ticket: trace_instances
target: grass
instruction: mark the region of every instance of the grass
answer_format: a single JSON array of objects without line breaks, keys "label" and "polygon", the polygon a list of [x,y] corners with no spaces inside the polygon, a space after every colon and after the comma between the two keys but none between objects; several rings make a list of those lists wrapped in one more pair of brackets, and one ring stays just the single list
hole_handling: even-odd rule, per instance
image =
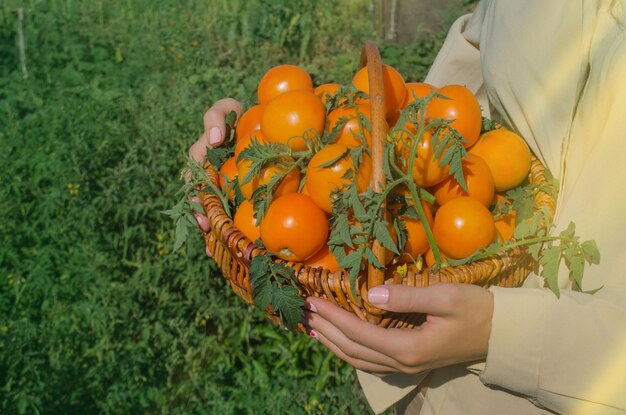
[{"label": "grass", "polygon": [[[173,205],[188,147],[202,131],[202,113],[219,97],[232,96],[251,104],[256,84],[267,68],[279,63],[296,63],[308,69],[316,81],[348,83],[358,63],[362,41],[376,36],[371,27],[367,0],[345,0],[339,8],[332,0],[257,1],[93,0],[6,1],[0,4],[0,275],[0,412],[4,414],[133,413],[160,414],[367,413],[369,409],[357,385],[353,370],[306,337],[288,333],[269,323],[260,312],[237,298],[206,256],[200,237],[173,255],[174,230],[169,218],[159,213]],[[403,47],[381,44],[382,57],[413,81],[422,78],[443,36],[438,33],[423,44]],[[23,75],[18,44],[17,7],[23,8],[27,80]]]}]

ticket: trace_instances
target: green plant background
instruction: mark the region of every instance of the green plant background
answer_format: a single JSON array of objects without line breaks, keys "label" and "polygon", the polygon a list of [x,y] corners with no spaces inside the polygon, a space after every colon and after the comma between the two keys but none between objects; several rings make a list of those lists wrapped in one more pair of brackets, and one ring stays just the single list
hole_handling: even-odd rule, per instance
[{"label": "green plant background", "polygon": [[[0,414],[306,414],[315,413],[358,414],[370,412],[356,382],[354,371],[310,338],[283,331],[235,296],[206,255],[199,235],[174,255],[170,253],[174,238],[173,223],[160,212],[174,205],[187,149],[202,131],[202,113],[218,98],[231,95],[249,104],[254,101],[255,85],[269,66],[289,62],[305,67],[317,82],[350,83],[364,39],[379,37],[372,26],[371,0],[204,0],[44,0],[6,1],[0,6]],[[380,44],[383,59],[412,81],[421,80],[443,39],[444,32],[423,35],[422,41],[405,46]],[[27,79],[21,71],[16,8],[23,8]]]}]

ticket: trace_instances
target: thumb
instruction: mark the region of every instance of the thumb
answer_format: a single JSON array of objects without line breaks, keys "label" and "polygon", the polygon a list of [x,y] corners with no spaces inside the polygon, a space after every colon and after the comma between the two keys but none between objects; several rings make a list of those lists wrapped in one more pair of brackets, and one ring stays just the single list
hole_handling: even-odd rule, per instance
[{"label": "thumb", "polygon": [[206,143],[212,147],[216,147],[222,144],[225,139],[226,131],[225,118],[231,111],[235,111],[238,120],[243,112],[243,104],[240,102],[231,98],[225,98],[215,102],[213,106],[203,115],[203,120],[205,131],[204,135],[206,138]]},{"label": "thumb", "polygon": [[461,297],[460,291],[464,290],[463,284],[457,284],[439,283],[434,285],[421,288],[402,285],[385,285],[373,287],[368,290],[368,300],[371,304],[384,310],[403,313],[424,313],[434,315],[445,315],[451,313],[455,308],[456,299]]}]

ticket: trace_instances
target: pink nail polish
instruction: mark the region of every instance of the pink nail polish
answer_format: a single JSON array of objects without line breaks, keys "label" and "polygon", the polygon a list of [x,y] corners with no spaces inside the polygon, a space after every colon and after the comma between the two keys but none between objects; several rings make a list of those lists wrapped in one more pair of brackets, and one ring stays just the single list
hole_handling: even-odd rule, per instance
[{"label": "pink nail polish", "polygon": [[310,337],[317,340],[319,338],[319,334],[314,330],[310,330],[308,333]]},{"label": "pink nail polish", "polygon": [[387,288],[381,286],[377,286],[372,288],[368,292],[368,301],[373,304],[386,304],[389,296],[389,292]]},{"label": "pink nail polish", "polygon": [[209,143],[212,145],[217,145],[221,143],[222,141],[222,133],[219,127],[214,127],[210,129],[209,134]]},{"label": "pink nail polish", "polygon": [[310,311],[316,313],[317,311],[316,307],[311,303],[305,303],[305,308]]}]

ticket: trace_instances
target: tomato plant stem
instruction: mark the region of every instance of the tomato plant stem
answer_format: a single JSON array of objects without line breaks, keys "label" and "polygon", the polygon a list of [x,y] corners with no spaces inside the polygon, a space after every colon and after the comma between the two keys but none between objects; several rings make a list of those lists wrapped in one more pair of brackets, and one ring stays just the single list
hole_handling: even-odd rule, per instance
[{"label": "tomato plant stem", "polygon": [[409,191],[414,202],[415,208],[419,218],[424,228],[428,242],[433,254],[436,264],[441,265],[441,254],[436,242],[431,228],[421,204],[421,199],[418,188],[412,179],[413,169],[417,153],[418,146],[426,130],[426,122],[425,117],[426,107],[428,100],[418,100],[418,112],[419,116],[418,129],[417,133],[412,141],[411,151],[408,164],[407,173],[401,173],[407,177]]},{"label": "tomato plant stem", "polygon": [[554,241],[558,240],[568,242],[577,242],[570,238],[559,236],[549,236],[534,237],[532,238],[522,239],[518,241],[505,243],[505,244],[482,252],[476,255],[471,257],[473,261],[482,259],[487,258],[493,255],[506,250],[517,247],[521,246],[532,245],[538,243]]}]

